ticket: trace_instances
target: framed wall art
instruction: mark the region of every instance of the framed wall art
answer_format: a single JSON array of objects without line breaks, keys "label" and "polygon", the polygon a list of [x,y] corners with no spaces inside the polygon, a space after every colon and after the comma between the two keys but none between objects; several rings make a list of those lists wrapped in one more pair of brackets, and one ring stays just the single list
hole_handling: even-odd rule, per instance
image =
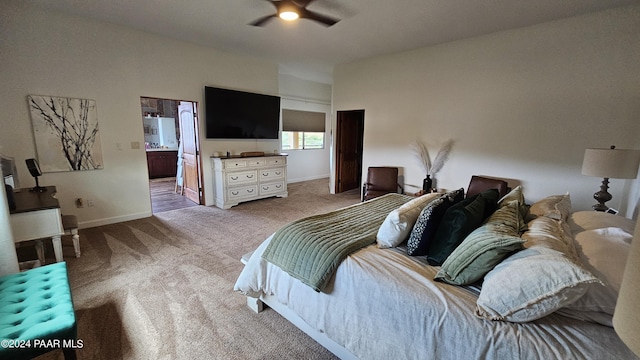
[{"label": "framed wall art", "polygon": [[35,95],[28,95],[28,103],[31,117],[39,164],[43,172],[77,171],[103,169],[102,152],[95,100]]}]

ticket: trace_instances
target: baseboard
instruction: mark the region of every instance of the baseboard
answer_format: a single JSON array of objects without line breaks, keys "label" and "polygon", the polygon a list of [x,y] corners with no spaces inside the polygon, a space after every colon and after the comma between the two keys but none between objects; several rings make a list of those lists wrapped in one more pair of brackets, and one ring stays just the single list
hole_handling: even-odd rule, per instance
[{"label": "baseboard", "polygon": [[151,211],[147,211],[149,212],[144,212],[114,217],[93,220],[91,221],[79,222],[78,225],[80,229],[95,227],[99,226],[108,225],[121,222],[135,220],[143,218],[151,217],[152,215]]},{"label": "baseboard", "polygon": [[295,183],[307,181],[322,179],[326,179],[329,178],[329,174],[325,174],[327,175],[319,175],[311,177],[299,178],[293,179],[289,178],[287,179],[287,183]]}]

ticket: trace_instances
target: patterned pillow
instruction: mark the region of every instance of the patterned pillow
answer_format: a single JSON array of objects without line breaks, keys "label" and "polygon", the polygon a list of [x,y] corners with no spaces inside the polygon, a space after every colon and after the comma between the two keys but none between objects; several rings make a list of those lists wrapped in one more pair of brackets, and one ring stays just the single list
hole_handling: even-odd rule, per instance
[{"label": "patterned pillow", "polygon": [[444,215],[447,209],[456,203],[462,200],[464,196],[464,189],[461,189],[450,192],[435,200],[422,210],[413,228],[407,244],[407,254],[411,256],[421,256],[427,254],[429,246]]}]

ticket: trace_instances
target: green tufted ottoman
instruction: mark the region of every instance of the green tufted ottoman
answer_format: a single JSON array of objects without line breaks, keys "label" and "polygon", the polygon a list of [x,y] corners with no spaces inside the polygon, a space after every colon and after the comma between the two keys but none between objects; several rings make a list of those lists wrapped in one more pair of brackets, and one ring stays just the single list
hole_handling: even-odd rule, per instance
[{"label": "green tufted ottoman", "polygon": [[65,261],[1,277],[0,278],[0,359],[28,359],[55,349],[63,349],[66,359],[75,359],[75,353],[74,348],[78,347],[76,321]]}]

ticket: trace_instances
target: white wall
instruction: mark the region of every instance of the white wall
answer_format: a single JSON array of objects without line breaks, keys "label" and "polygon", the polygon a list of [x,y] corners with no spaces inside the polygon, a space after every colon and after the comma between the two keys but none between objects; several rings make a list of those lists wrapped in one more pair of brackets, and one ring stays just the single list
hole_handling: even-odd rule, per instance
[{"label": "white wall", "polygon": [[[9,210],[6,190],[4,188],[4,180],[2,183],[2,189],[0,189],[0,276],[11,274],[19,271],[19,266],[16,253],[13,235],[9,219]],[[0,169],[0,178],[5,178],[2,173],[2,169]]]},{"label": "white wall", "polygon": [[[278,95],[278,65],[257,59],[229,54],[199,46],[100,22],[42,10],[35,6],[14,1],[0,3],[0,102],[0,152],[16,158],[22,187],[34,186],[34,181],[27,171],[24,159],[36,156],[26,95],[33,94],[92,99],[96,100],[105,169],[94,171],[47,173],[40,178],[41,185],[56,185],[63,213],[77,214],[82,227],[111,223],[151,215],[151,210],[143,129],[140,113],[140,96],[196,101],[203,105],[204,85],[225,87],[267,94]],[[278,141],[238,141],[224,142],[201,139],[206,205],[213,204],[212,172],[209,157],[216,151],[231,149],[237,151],[272,150],[278,146]],[[78,197],[94,200],[95,207],[77,209],[73,201]],[[202,106],[199,111],[201,135],[205,135]],[[140,149],[132,149],[131,142],[140,142]]]},{"label": "white wall", "polygon": [[291,75],[280,73],[279,88],[281,98],[281,107],[285,109],[300,110],[326,113],[325,126],[325,149],[293,150],[285,150],[288,154],[287,163],[287,174],[288,182],[296,182],[324,178],[328,178],[330,173],[329,159],[330,153],[331,118],[331,85],[315,81],[307,80]]},{"label": "white wall", "polygon": [[[407,184],[421,185],[423,175],[409,148],[409,143],[417,137],[427,143],[433,157],[445,139],[454,139],[455,145],[449,161],[437,177],[438,186],[449,189],[467,187],[471,175],[478,174],[512,179],[511,184],[522,183],[526,197],[530,202],[551,194],[571,192],[574,209],[585,210],[595,203],[591,196],[598,190],[601,179],[580,175],[584,148],[597,147],[640,148],[640,5],[538,25],[391,55],[378,57],[336,67],[334,71],[333,111],[365,108],[364,168],[373,165],[401,166]],[[637,205],[638,192],[628,201],[631,181],[612,179],[610,186],[613,199],[608,205],[630,214]],[[409,192],[418,189],[409,185]]]}]

